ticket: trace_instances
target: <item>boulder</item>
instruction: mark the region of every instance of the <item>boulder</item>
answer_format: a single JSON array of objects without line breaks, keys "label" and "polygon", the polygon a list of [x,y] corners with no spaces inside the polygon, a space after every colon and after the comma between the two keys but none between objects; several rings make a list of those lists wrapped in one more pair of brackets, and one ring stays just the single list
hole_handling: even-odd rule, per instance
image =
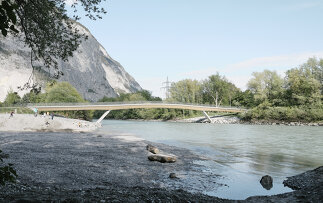
[{"label": "boulder", "polygon": [[176,162],[176,157],[174,156],[159,154],[156,154],[148,156],[148,159],[151,161],[157,161],[163,163],[172,163]]},{"label": "boulder", "polygon": [[266,175],[262,177],[260,181],[260,182],[263,187],[264,188],[268,190],[270,190],[273,186],[273,178],[271,176],[267,175]]},{"label": "boulder", "polygon": [[146,146],[146,149],[150,152],[154,154],[158,154],[159,153],[159,149],[158,148],[153,146],[149,144]]}]

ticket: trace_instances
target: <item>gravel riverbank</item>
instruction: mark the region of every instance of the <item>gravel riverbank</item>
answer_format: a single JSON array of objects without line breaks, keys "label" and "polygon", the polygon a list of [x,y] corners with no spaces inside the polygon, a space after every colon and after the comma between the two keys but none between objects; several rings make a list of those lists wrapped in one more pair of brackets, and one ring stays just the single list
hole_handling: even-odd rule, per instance
[{"label": "gravel riverbank", "polygon": [[[216,183],[222,177],[207,171],[204,166],[198,165],[194,161],[204,159],[192,153],[188,150],[160,144],[150,143],[142,139],[127,135],[107,135],[95,133],[31,132],[18,133],[14,132],[0,132],[0,148],[10,156],[5,162],[13,162],[19,176],[17,184],[10,184],[4,187],[0,185],[0,202],[16,202],[20,200],[27,200],[31,202],[61,201],[72,202],[185,202],[232,202],[232,201],[204,195],[200,192],[214,190],[223,185]],[[292,178],[285,184],[298,191],[284,194],[265,197],[251,197],[244,201],[251,202],[278,202],[308,200],[318,203],[322,198],[322,167],[311,173],[313,175],[302,175],[296,178]],[[151,162],[146,158],[150,154],[146,149],[146,144],[152,144],[158,147],[163,154],[174,154],[177,158],[176,163],[167,163]],[[172,179],[168,177],[170,173],[176,173],[179,178]],[[310,180],[303,184],[300,180]]]},{"label": "gravel riverbank", "polygon": [[82,120],[65,118],[59,117],[54,117],[53,119],[49,116],[38,115],[37,117],[31,114],[15,114],[11,117],[10,114],[0,114],[0,131],[4,131],[9,132],[7,131],[16,132],[38,131],[57,132],[61,131],[76,132],[89,132],[94,131],[98,127],[95,123],[87,121]]}]

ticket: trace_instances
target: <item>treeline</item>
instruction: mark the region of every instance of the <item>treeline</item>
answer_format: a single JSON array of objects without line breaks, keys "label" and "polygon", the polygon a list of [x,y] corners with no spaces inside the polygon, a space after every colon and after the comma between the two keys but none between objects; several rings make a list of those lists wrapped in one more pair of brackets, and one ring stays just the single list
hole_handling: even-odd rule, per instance
[{"label": "treeline", "polygon": [[[47,84],[44,93],[41,92],[40,89],[32,89],[29,93],[25,94],[22,98],[15,92],[11,90],[7,93],[6,97],[3,103],[0,102],[0,106],[4,107],[8,106],[31,103],[84,103],[86,102],[79,93],[72,85],[67,82],[60,82],[52,81]],[[74,118],[86,120],[91,120],[93,115],[93,111],[62,111],[60,112],[53,112],[56,114],[71,118]]]},{"label": "treeline", "polygon": [[[241,114],[240,117],[245,120],[250,120],[254,119],[261,120],[288,121],[303,121],[307,122],[323,120],[323,107],[322,103],[323,95],[323,59],[310,58],[307,62],[295,68],[288,70],[283,78],[274,71],[266,70],[262,72],[254,72],[247,85],[247,90],[242,91],[229,81],[218,73],[210,76],[206,79],[201,81],[187,79],[172,83],[168,93],[169,98],[165,99],[170,102],[176,102],[206,104],[218,106],[232,106],[250,109],[245,113]],[[77,91],[76,89],[66,82],[59,83],[54,81],[47,84],[44,93],[34,90],[20,98],[16,92],[9,91],[2,106],[23,103],[47,103],[86,102]],[[161,119],[163,120],[190,117],[202,114],[199,112],[188,110],[162,109],[131,109],[125,110],[111,111],[106,118],[117,119]],[[103,97],[99,102],[151,101],[161,101],[161,98],[152,96],[149,91],[144,90],[136,93],[121,94],[116,98]],[[56,112],[62,115],[70,117],[91,120],[94,112],[88,111],[70,111],[68,112]],[[96,111],[93,118],[99,118],[105,111]]]},{"label": "treeline", "polygon": [[[218,106],[232,106],[250,109],[245,113],[241,114],[240,117],[245,120],[250,120],[254,119],[280,121],[303,121],[307,122],[323,120],[323,107],[322,102],[323,82],[323,59],[310,58],[307,62],[295,68],[288,70],[283,78],[274,71],[266,70],[259,72],[254,72],[247,85],[247,90],[242,91],[238,88],[225,77],[217,73],[208,77],[207,79],[200,81],[188,79],[182,80],[172,84],[168,93],[169,95],[168,101],[173,102],[208,104]],[[113,111],[109,114],[108,118],[123,119],[172,119],[178,117],[189,117],[199,114],[199,112],[192,111],[153,109],[146,110],[138,109],[131,110]],[[122,94],[117,98],[104,98],[99,101],[151,101],[162,100],[153,96],[147,91],[130,94]],[[94,117],[99,117],[104,112],[97,112]]]},{"label": "treeline", "polygon": [[[190,115],[187,111],[178,110],[174,109],[129,109],[127,110],[114,110],[109,113],[106,118],[111,119],[145,119],[164,120],[168,120],[173,119],[180,116],[183,117]],[[121,102],[142,101],[162,101],[162,98],[152,96],[150,92],[146,90],[142,90],[135,93],[122,93],[119,97],[115,98],[104,97],[98,102]],[[94,118],[99,118],[106,111],[94,111]]]}]

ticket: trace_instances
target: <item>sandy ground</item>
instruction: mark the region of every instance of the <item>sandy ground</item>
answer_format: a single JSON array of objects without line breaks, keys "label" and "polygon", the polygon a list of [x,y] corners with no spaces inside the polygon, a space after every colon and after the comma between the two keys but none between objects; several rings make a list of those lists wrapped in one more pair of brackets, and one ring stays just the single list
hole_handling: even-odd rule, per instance
[{"label": "sandy ground", "polygon": [[86,121],[74,119],[70,119],[58,117],[54,117],[53,120],[48,116],[39,115],[36,117],[31,114],[14,114],[13,117],[10,117],[10,114],[0,114],[0,131],[20,132],[23,131],[53,131],[55,132],[60,131],[83,132],[87,132],[95,130],[98,126],[94,123]]}]

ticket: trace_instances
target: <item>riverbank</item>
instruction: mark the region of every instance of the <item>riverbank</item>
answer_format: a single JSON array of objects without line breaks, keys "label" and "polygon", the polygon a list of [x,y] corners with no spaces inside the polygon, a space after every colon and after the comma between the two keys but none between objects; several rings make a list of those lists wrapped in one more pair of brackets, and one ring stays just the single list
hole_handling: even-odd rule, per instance
[{"label": "riverbank", "polygon": [[10,114],[0,114],[0,131],[15,132],[39,131],[54,132],[66,131],[69,132],[89,132],[94,131],[98,126],[94,123],[82,120],[65,118],[59,117],[54,117],[53,119],[49,116],[37,115],[37,117],[31,114],[15,114],[11,117]]},{"label": "riverbank", "polygon": [[[239,124],[260,125],[275,125],[296,126],[323,126],[323,121],[317,122],[292,122],[273,120],[260,120],[254,119],[249,121],[247,120],[243,120],[236,116],[212,116],[211,118],[210,116],[211,122],[211,123],[218,124]],[[194,117],[192,118],[184,119],[180,119],[170,120],[170,122],[175,122],[194,123],[210,123],[210,122],[207,118],[203,117]]]},{"label": "riverbank", "polygon": [[[211,172],[204,166],[198,165],[196,161],[204,159],[187,150],[162,144],[151,143],[139,138],[129,135],[109,135],[94,133],[32,132],[17,133],[13,132],[0,133],[0,148],[10,156],[6,161],[13,163],[19,176],[17,184],[10,184],[4,187],[0,186],[0,202],[15,202],[19,200],[37,201],[98,202],[150,202],[154,201],[173,202],[235,202],[201,194],[202,192],[223,187],[219,182],[220,176]],[[286,185],[298,191],[277,195],[246,198],[245,202],[291,202],[308,200],[314,202],[318,202],[322,199],[323,173],[322,167],[313,171],[290,178],[286,181]],[[146,157],[150,154],[146,149],[146,144],[152,144],[158,147],[162,153],[175,155],[178,161],[169,164],[149,161]],[[169,178],[169,173],[176,173],[178,178],[173,179]]]}]

